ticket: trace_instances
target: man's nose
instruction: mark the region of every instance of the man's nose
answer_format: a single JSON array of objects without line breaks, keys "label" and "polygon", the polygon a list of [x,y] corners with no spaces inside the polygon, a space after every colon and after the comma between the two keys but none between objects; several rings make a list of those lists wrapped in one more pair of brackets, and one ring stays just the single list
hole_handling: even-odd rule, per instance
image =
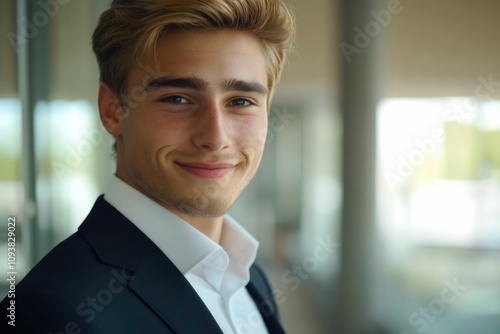
[{"label": "man's nose", "polygon": [[230,130],[228,124],[228,116],[223,108],[216,103],[212,103],[207,105],[198,113],[197,118],[196,132],[194,133],[193,140],[194,145],[206,151],[219,151],[229,147],[230,145]]}]

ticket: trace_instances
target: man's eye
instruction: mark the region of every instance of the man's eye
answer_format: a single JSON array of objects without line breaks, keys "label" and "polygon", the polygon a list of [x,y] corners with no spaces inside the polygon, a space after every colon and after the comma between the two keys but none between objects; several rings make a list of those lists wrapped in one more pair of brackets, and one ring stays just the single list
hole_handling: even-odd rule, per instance
[{"label": "man's eye", "polygon": [[182,96],[170,96],[165,98],[164,98],[160,101],[165,102],[166,102],[174,104],[185,104],[190,102]]},{"label": "man's eye", "polygon": [[252,103],[246,99],[240,98],[242,99],[236,99],[231,101],[230,104],[232,106],[244,107],[247,106],[252,105]]}]

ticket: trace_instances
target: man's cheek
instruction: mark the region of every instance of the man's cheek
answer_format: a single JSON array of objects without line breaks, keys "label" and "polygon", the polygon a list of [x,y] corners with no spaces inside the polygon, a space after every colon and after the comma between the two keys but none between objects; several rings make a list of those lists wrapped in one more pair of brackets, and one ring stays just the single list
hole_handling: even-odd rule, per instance
[{"label": "man's cheek", "polygon": [[237,132],[241,134],[244,134],[245,138],[245,142],[246,146],[256,150],[262,150],[265,144],[267,136],[268,131],[267,122],[263,120],[251,123],[246,123],[248,124]]}]

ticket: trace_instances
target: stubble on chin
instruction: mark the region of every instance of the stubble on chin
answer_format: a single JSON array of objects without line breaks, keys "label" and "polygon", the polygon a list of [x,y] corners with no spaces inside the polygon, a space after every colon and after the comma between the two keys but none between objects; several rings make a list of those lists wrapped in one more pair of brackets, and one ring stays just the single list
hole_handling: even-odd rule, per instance
[{"label": "stubble on chin", "polygon": [[216,180],[203,180],[203,182],[195,182],[192,184],[178,184],[172,180],[166,179],[162,180],[162,185],[158,182],[146,179],[137,169],[131,168],[130,174],[140,191],[150,198],[169,210],[180,213],[187,216],[207,218],[213,218],[220,217],[227,213],[234,203],[237,197],[243,189],[240,185],[236,191],[227,189],[227,185],[230,180],[223,178]]},{"label": "stubble on chin", "polygon": [[230,189],[230,177],[216,180],[206,180],[197,186],[194,186],[186,195],[184,191],[178,192],[183,194],[178,197],[176,201],[165,201],[165,203],[181,213],[186,215],[195,217],[212,218],[220,217],[228,212],[243,189],[239,184],[236,189]]}]

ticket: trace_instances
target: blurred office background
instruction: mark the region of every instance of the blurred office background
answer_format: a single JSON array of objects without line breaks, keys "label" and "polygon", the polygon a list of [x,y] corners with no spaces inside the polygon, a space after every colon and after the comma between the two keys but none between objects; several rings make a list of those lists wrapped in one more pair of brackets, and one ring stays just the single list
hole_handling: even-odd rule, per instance
[{"label": "blurred office background", "polygon": [[[269,136],[261,169],[230,212],[261,241],[259,261],[266,268],[274,287],[287,333],[396,334],[492,334],[500,332],[500,24],[500,2],[496,0],[365,0],[291,0],[297,17],[297,47],[289,61],[271,107]],[[110,0],[7,0],[0,3],[0,159],[0,255],[0,272],[7,273],[7,217],[17,216],[17,266],[19,279],[57,243],[75,231],[114,172],[110,138],[99,123],[96,107],[98,72],[89,41],[99,15],[108,5]],[[8,287],[3,279],[2,296]]]}]

